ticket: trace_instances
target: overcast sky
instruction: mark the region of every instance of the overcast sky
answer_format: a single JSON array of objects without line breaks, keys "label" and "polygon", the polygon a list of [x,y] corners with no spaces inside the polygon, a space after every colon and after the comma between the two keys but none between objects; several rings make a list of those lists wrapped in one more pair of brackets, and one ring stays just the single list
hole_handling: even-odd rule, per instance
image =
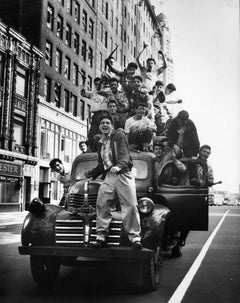
[{"label": "overcast sky", "polygon": [[239,70],[239,0],[233,0],[151,0],[157,14],[161,12],[166,14],[171,32],[172,42],[172,55],[174,62],[175,83],[178,94],[183,100],[184,108],[189,111],[190,117],[195,123],[197,127],[201,144],[208,144],[212,146],[212,153],[209,160],[215,171],[215,180],[222,180],[224,184],[215,186],[216,190],[227,190],[238,193],[240,181],[240,114],[239,85],[240,81]]}]

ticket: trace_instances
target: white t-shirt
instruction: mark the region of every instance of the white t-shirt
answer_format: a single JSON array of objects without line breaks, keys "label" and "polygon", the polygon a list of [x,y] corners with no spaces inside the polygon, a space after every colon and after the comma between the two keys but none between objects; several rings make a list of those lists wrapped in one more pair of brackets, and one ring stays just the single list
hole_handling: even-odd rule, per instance
[{"label": "white t-shirt", "polygon": [[125,132],[128,134],[131,130],[131,128],[136,128],[140,130],[141,128],[145,127],[155,128],[155,127],[152,121],[146,117],[141,117],[143,118],[139,120],[135,120],[133,115],[133,117],[128,118],[125,123]]}]

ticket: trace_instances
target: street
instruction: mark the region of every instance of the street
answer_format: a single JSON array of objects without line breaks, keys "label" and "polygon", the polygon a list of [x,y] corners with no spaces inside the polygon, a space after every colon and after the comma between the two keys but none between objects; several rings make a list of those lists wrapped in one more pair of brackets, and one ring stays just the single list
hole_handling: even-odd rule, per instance
[{"label": "street", "polygon": [[0,303],[41,302],[69,302],[91,302],[118,303],[122,302],[141,303],[163,302],[205,303],[212,302],[223,303],[239,302],[240,298],[240,239],[239,235],[240,225],[240,206],[210,206],[209,211],[209,232],[192,231],[188,237],[186,245],[183,249],[182,257],[174,259],[165,254],[163,260],[160,286],[157,291],[150,293],[142,293],[134,269],[131,265],[129,270],[124,272],[123,267],[116,264],[88,265],[81,267],[61,267],[59,276],[54,290],[44,290],[39,288],[32,279],[29,261],[29,256],[21,256],[18,252],[18,247],[20,243],[20,235],[22,218],[12,218],[8,220],[6,215],[0,214],[0,248],[1,252],[0,263]]}]

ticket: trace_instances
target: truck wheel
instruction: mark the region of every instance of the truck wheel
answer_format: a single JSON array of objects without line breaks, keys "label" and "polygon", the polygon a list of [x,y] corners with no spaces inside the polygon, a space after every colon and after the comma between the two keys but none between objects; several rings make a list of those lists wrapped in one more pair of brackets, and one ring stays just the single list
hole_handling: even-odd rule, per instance
[{"label": "truck wheel", "polygon": [[172,248],[171,252],[171,256],[174,258],[181,257],[182,255],[182,250],[181,246],[179,246],[178,244]]},{"label": "truck wheel", "polygon": [[30,258],[30,262],[31,270],[33,278],[38,285],[44,287],[52,287],[57,279],[60,267],[60,263],[58,259],[55,257],[43,256],[31,255]]},{"label": "truck wheel", "polygon": [[155,290],[158,288],[160,281],[160,269],[162,262],[161,254],[161,250],[159,246],[155,252],[155,254],[152,259],[146,260],[142,260],[141,263],[141,272],[142,280],[144,291],[150,292]]}]

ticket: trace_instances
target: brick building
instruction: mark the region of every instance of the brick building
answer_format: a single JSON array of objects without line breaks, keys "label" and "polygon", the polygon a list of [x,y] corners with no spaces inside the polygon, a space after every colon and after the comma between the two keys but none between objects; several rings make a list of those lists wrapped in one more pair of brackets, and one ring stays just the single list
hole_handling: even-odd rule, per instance
[{"label": "brick building", "polygon": [[[4,22],[17,30],[32,44],[39,48],[45,56],[40,67],[39,100],[38,109],[37,132],[38,136],[37,141],[39,162],[36,167],[36,186],[39,196],[43,201],[57,203],[61,195],[61,188],[54,175],[49,168],[49,161],[55,157],[62,159],[65,165],[70,165],[79,151],[78,145],[80,141],[86,139],[90,121],[90,115],[91,104],[88,99],[81,97],[80,92],[83,85],[90,91],[93,87],[93,79],[104,71],[106,58],[117,44],[118,48],[114,55],[119,69],[123,70],[129,62],[134,61],[145,43],[149,46],[142,55],[141,59],[144,65],[147,58],[152,56],[161,66],[159,51],[163,41],[161,25],[158,21],[153,8],[149,0],[119,0],[113,1],[95,0],[2,0],[0,4],[0,16]],[[33,197],[34,191],[29,194]]]}]

